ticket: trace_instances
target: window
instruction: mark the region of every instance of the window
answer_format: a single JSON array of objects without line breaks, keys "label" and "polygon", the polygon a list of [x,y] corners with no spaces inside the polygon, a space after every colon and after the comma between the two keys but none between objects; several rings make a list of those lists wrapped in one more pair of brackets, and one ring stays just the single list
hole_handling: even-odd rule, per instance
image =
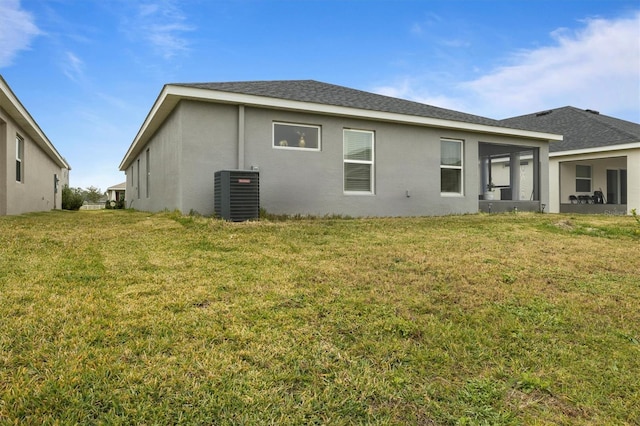
[{"label": "window", "polygon": [[591,166],[580,165],[576,165],[576,192],[591,192]]},{"label": "window", "polygon": [[441,139],[441,193],[448,194],[463,194],[463,141],[459,140],[445,139]]},{"label": "window", "polygon": [[370,131],[344,129],[343,134],[344,182],[344,191],[352,193],[363,193],[372,194],[374,191],[374,133]]},{"label": "window", "polygon": [[148,148],[146,151],[145,159],[146,167],[146,198],[149,198],[150,194],[150,153]]},{"label": "window", "polygon": [[319,126],[296,124],[273,122],[273,147],[283,149],[291,149],[312,150],[319,151],[321,134]]},{"label": "window", "polygon": [[18,135],[16,135],[16,182],[23,182],[24,178],[24,166],[23,162],[24,156],[24,140]]},{"label": "window", "polygon": [[138,158],[136,163],[137,165],[137,187],[136,185],[137,198],[140,199],[140,159]]}]

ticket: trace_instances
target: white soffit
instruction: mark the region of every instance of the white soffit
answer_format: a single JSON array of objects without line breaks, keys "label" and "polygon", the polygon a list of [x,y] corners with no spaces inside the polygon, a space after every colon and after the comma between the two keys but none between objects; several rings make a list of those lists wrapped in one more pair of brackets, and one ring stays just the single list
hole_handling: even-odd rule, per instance
[{"label": "white soffit", "polygon": [[616,151],[620,151],[634,149],[640,149],[640,142],[635,143],[623,144],[582,149],[578,150],[564,151],[554,152],[549,154],[550,157],[558,157],[578,155],[591,154],[603,153]]}]

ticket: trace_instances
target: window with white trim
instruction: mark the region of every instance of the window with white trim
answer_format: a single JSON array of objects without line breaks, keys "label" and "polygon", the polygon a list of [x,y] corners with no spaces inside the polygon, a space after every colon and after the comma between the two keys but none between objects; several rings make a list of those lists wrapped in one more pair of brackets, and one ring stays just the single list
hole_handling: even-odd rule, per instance
[{"label": "window with white trim", "polygon": [[16,182],[24,182],[24,142],[23,138],[16,134]]},{"label": "window with white trim", "polygon": [[576,165],[576,192],[591,192],[591,187],[592,173],[591,166],[587,165]]},{"label": "window with white trim", "polygon": [[321,130],[320,126],[278,122],[273,122],[273,147],[280,149],[308,150],[319,151],[321,147]]},{"label": "window with white trim", "polygon": [[463,194],[463,141],[452,139],[441,139],[441,163],[440,167],[441,175],[441,194],[454,194],[459,195]]},{"label": "window with white trim", "polygon": [[140,160],[138,157],[137,162],[137,180],[137,185],[136,190],[137,194],[137,198],[140,199]]},{"label": "window with white trim", "polygon": [[347,193],[374,194],[374,132],[370,131],[347,129],[343,129],[343,136],[344,192]]},{"label": "window with white trim", "polygon": [[146,172],[146,183],[145,188],[146,194],[146,198],[150,198],[150,177],[151,173],[150,166],[150,152],[148,147],[146,150],[145,158]]}]

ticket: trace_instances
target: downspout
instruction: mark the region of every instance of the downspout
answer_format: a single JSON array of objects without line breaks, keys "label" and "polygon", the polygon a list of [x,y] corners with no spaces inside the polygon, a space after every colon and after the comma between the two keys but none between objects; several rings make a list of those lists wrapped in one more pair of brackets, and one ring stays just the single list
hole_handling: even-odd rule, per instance
[{"label": "downspout", "polygon": [[240,171],[245,169],[245,161],[244,157],[245,151],[245,109],[244,105],[239,105],[238,108],[238,154],[237,167]]}]

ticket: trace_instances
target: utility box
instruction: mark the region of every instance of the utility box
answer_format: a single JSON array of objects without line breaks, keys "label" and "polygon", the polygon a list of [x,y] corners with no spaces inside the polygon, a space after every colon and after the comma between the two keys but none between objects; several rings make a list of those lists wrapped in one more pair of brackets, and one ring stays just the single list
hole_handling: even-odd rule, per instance
[{"label": "utility box", "polygon": [[214,210],[217,216],[229,221],[244,221],[259,218],[259,210],[260,206],[259,197],[259,172],[250,170],[221,170],[214,173]]}]

